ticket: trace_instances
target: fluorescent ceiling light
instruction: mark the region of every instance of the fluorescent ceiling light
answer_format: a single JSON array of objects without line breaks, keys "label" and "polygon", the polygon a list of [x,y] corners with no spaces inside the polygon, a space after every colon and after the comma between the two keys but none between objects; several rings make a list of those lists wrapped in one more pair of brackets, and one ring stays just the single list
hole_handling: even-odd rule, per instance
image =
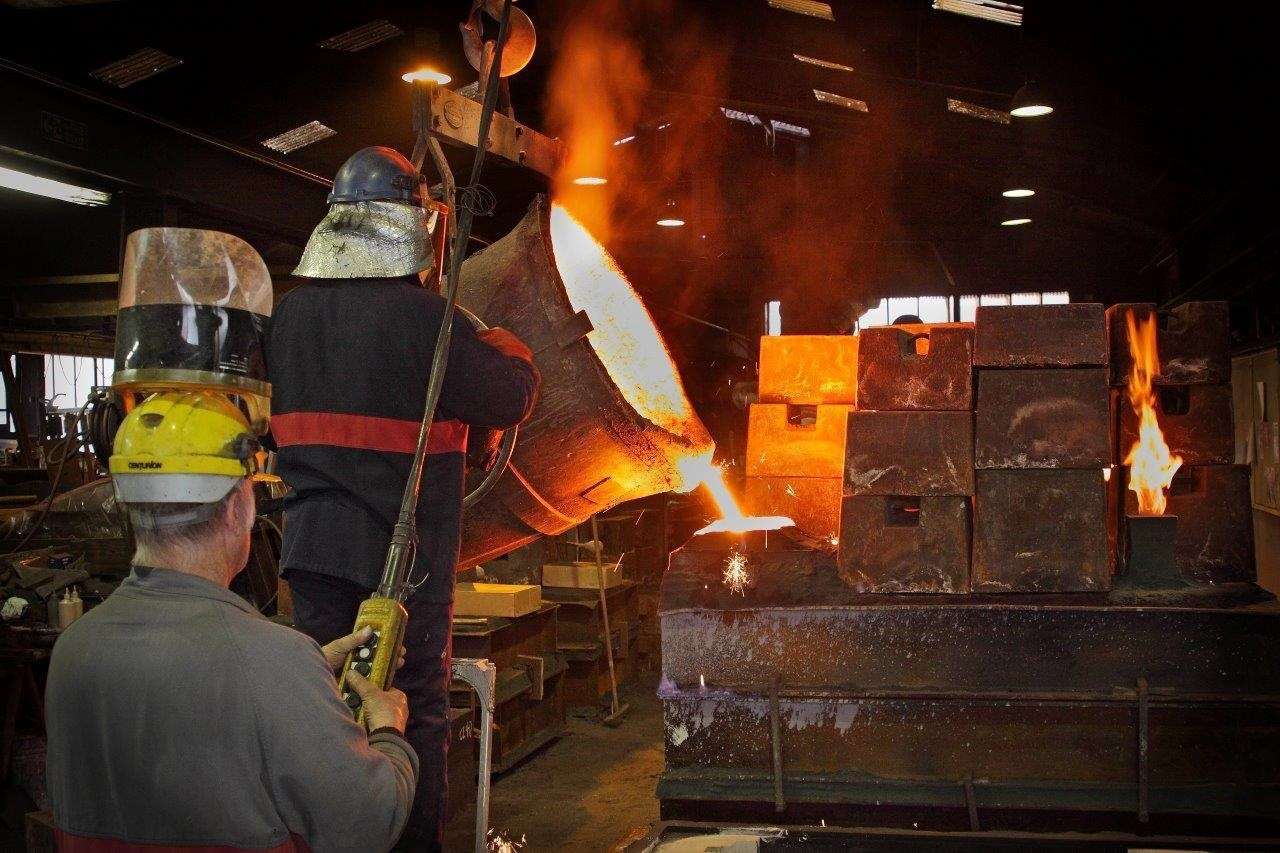
[{"label": "fluorescent ceiling light", "polygon": [[933,0],[932,7],[936,10],[1017,26],[1022,25],[1024,6],[992,0]]},{"label": "fluorescent ceiling light", "polygon": [[685,225],[685,221],[677,218],[664,218],[657,220],[656,224],[665,227],[680,227]]},{"label": "fluorescent ceiling light", "polygon": [[830,4],[813,0],[767,0],[769,7],[777,9],[818,18],[830,21],[835,21]]},{"label": "fluorescent ceiling light", "polygon": [[1016,226],[1028,224],[1032,222],[1031,218],[1022,217],[1014,218],[1003,220],[1001,223],[1002,226]]},{"label": "fluorescent ceiling light", "polygon": [[720,110],[725,117],[731,120],[738,121],[757,126],[763,126],[763,123],[759,116],[732,108],[721,107]]},{"label": "fluorescent ceiling light", "polygon": [[42,196],[86,206],[103,206],[109,203],[111,198],[110,193],[78,186],[0,166],[0,187]]},{"label": "fluorescent ceiling light", "polygon": [[855,70],[850,66],[835,62],[820,59],[796,53],[793,53],[793,57],[800,62],[832,70],[836,70],[848,72],[852,72]]},{"label": "fluorescent ceiling light", "polygon": [[385,19],[380,19],[354,28],[318,42],[317,46],[324,49],[337,50],[354,53],[403,34],[403,30]]},{"label": "fluorescent ceiling light", "polygon": [[122,89],[183,64],[182,60],[152,48],[144,48],[122,59],[90,72],[90,76],[102,82]]},{"label": "fluorescent ceiling light", "polygon": [[581,176],[573,179],[572,183],[581,186],[599,186],[607,184],[607,178],[595,176]]},{"label": "fluorescent ceiling light", "polygon": [[806,127],[801,126],[777,120],[771,120],[770,123],[775,133],[780,133],[794,136],[802,138],[809,138],[811,134],[810,130]]},{"label": "fluorescent ceiling light", "polygon": [[947,98],[947,108],[949,112],[968,116],[982,120],[1007,125],[1011,123],[1010,113],[952,98]]},{"label": "fluorescent ceiling light", "polygon": [[816,99],[820,102],[836,105],[844,108],[861,112],[868,113],[869,109],[867,103],[863,101],[832,93],[821,90],[814,89],[813,92]]},{"label": "fluorescent ceiling light", "polygon": [[336,131],[317,121],[313,121],[271,138],[262,141],[262,145],[281,154],[287,154],[318,141],[336,135]]},{"label": "fluorescent ceiling light", "polygon": [[636,139],[636,135],[629,135],[616,140],[613,144],[615,147],[630,143]]},{"label": "fluorescent ceiling light", "polygon": [[1009,189],[1002,192],[1002,195],[1007,198],[1021,198],[1034,196],[1036,192],[1032,189],[1026,188],[1017,188],[1013,189]]}]

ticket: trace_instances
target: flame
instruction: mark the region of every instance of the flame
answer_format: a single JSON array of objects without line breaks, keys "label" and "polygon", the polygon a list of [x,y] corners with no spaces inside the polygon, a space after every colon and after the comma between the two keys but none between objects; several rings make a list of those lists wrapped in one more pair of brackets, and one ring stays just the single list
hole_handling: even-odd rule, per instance
[{"label": "flame", "polygon": [[1171,453],[1157,422],[1153,378],[1159,371],[1156,318],[1154,314],[1139,322],[1131,309],[1126,315],[1129,346],[1133,364],[1128,384],[1129,400],[1140,420],[1138,438],[1125,459],[1125,464],[1130,466],[1129,488],[1136,493],[1140,515],[1157,516],[1165,513],[1167,503],[1165,494],[1182,462],[1181,457]]},{"label": "flame", "polygon": [[697,531],[697,535],[712,533],[743,533],[753,531],[777,530],[794,525],[794,521],[788,517],[776,516],[748,516],[744,514],[738,502],[729,490],[724,478],[724,470],[712,462],[712,451],[699,455],[686,457],[678,461],[677,467],[684,484],[680,491],[692,491],[701,485],[707,488],[715,503],[721,518]]}]

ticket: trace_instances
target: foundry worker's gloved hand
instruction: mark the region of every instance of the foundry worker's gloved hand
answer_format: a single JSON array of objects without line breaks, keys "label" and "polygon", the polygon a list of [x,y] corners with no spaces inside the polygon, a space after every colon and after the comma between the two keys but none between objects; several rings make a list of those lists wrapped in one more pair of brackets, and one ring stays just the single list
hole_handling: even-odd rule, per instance
[{"label": "foundry worker's gloved hand", "polygon": [[404,733],[408,717],[408,705],[406,695],[398,689],[392,688],[381,690],[361,674],[353,670],[347,673],[346,682],[361,698],[366,721],[371,735],[383,730],[391,730],[400,735]]},{"label": "foundry worker's gloved hand", "polygon": [[533,363],[532,352],[521,340],[508,330],[496,327],[477,332],[477,337],[490,346],[507,356],[518,358],[530,364]]},{"label": "foundry worker's gloved hand", "polygon": [[[408,712],[407,698],[403,692],[397,689],[382,690],[355,670],[347,672],[347,681],[363,701],[370,733],[382,729],[393,729],[398,735],[404,733]],[[331,670],[337,674],[351,652],[368,641],[372,634],[372,629],[367,626],[322,646],[322,652]],[[399,659],[396,666],[397,671],[404,663],[405,649],[402,645],[399,650]]]},{"label": "foundry worker's gloved hand", "polygon": [[[469,432],[466,452],[467,468],[474,470],[489,471],[497,461],[504,432],[499,430],[485,427],[472,427]],[[477,337],[485,343],[507,356],[520,359],[533,365],[532,354],[528,347],[512,333],[502,328],[492,328],[477,332]]]}]

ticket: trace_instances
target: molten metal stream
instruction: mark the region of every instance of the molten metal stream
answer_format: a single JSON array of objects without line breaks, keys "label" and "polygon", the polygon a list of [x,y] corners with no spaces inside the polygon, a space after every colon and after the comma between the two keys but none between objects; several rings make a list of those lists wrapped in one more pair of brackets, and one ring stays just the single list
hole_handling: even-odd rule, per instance
[{"label": "molten metal stream", "polygon": [[706,485],[722,517],[699,530],[696,535],[712,533],[739,533],[776,530],[795,525],[792,519],[780,516],[746,516],[727,486],[722,469],[712,463],[710,454],[685,458],[679,462],[678,466],[685,485],[684,491],[691,491],[701,485]]},{"label": "molten metal stream", "polygon": [[1165,493],[1183,460],[1171,452],[1157,423],[1153,379],[1159,372],[1156,319],[1153,315],[1139,322],[1130,310],[1126,315],[1129,346],[1133,364],[1128,385],[1129,400],[1140,420],[1138,439],[1124,461],[1130,467],[1129,488],[1136,493],[1140,516],[1159,516],[1165,513],[1167,502]]}]

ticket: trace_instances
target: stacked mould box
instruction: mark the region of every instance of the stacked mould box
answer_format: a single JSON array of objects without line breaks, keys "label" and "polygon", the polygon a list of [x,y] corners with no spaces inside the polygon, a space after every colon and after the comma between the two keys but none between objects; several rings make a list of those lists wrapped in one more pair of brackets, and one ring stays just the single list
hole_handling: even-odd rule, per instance
[{"label": "stacked mould box", "polygon": [[746,464],[745,503],[749,514],[788,516],[796,523],[790,534],[810,547],[833,551],[838,536],[846,420],[856,401],[859,338],[849,335],[766,336],[761,339],[759,374],[759,401],[750,408]]},{"label": "stacked mould box", "polygon": [[862,332],[858,364],[857,407],[848,420],[838,562],[840,577],[858,593],[964,593],[969,591],[970,500],[974,490],[972,459],[973,426],[971,368],[974,329],[970,323],[878,327]]},{"label": "stacked mould box", "polygon": [[[1167,514],[1177,516],[1173,558],[1184,580],[1208,584],[1255,580],[1249,466],[1236,464],[1229,342],[1229,307],[1227,302],[1189,302],[1160,313],[1152,303],[1122,303],[1107,310],[1112,363],[1111,378],[1117,433],[1117,459],[1122,463],[1137,439],[1138,419],[1125,390],[1133,364],[1129,346],[1126,316],[1131,312],[1139,322],[1156,316],[1160,373],[1154,378],[1157,420],[1171,452],[1184,460],[1168,491]],[[1123,517],[1137,512],[1136,495],[1128,489],[1128,467],[1119,468],[1123,499],[1120,513],[1121,561],[1125,552]]]},{"label": "stacked mould box", "polygon": [[1114,567],[1114,487],[1110,485],[1113,447],[1109,409],[1108,347],[1103,306],[1099,304],[980,306],[976,318],[974,364],[977,382],[974,459],[976,471],[972,572],[974,592],[1092,592],[1109,590]]}]

